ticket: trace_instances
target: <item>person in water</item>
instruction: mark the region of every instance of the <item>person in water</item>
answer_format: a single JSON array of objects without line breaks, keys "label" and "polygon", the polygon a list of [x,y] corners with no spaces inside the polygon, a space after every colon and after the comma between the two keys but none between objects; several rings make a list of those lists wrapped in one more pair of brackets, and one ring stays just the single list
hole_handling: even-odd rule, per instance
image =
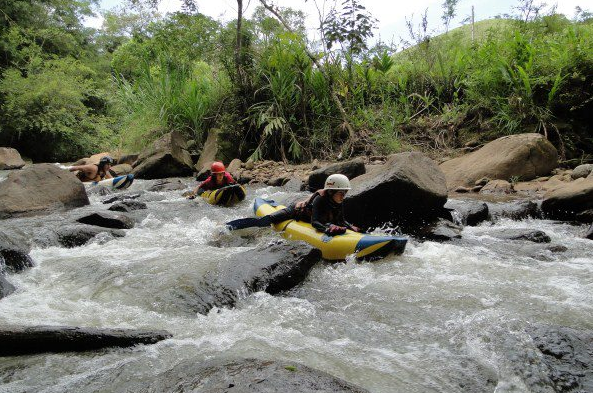
[{"label": "person in water", "polygon": [[227,227],[232,230],[250,227],[265,227],[270,225],[279,223],[286,220],[293,219],[300,221],[310,222],[315,229],[331,236],[344,234],[347,229],[359,232],[359,228],[349,223],[344,219],[343,206],[343,201],[346,194],[351,188],[349,180],[345,175],[339,174],[333,174],[328,177],[325,182],[324,189],[317,191],[305,200],[293,204],[283,209],[263,217],[243,219],[232,221],[227,223]]},{"label": "person in water", "polygon": [[105,156],[100,159],[99,164],[90,164],[74,166],[70,167],[68,171],[78,171],[76,176],[83,182],[93,182],[113,178],[110,172],[110,170],[115,161],[110,156]]},{"label": "person in water", "polygon": [[236,184],[236,182],[232,176],[227,172],[225,167],[222,162],[214,162],[211,166],[211,175],[197,187],[189,197],[191,199],[201,195],[205,191],[210,190],[214,190],[219,189],[226,186]]}]

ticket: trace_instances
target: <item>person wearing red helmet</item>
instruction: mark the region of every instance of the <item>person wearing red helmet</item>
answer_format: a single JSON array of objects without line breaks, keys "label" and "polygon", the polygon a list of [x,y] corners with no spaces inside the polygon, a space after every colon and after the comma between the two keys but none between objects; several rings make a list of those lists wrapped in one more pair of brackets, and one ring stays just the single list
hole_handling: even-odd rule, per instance
[{"label": "person wearing red helmet", "polygon": [[193,197],[201,195],[204,191],[209,190],[215,190],[229,185],[236,184],[236,182],[230,174],[231,173],[226,172],[225,165],[221,162],[213,162],[211,166],[211,175],[195,189]]}]

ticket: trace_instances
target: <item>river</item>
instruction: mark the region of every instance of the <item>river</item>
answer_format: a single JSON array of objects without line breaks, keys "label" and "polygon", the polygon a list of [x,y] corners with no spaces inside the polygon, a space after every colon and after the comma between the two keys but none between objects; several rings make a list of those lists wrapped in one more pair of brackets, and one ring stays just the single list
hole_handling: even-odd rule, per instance
[{"label": "river", "polygon": [[[244,238],[224,233],[222,222],[252,214],[250,202],[256,196],[269,197],[280,201],[297,196],[278,187],[249,188],[247,200],[233,208],[211,207],[200,200],[188,201],[180,196],[181,192],[147,192],[138,200],[147,201],[146,217],[122,238],[98,240],[78,248],[34,247],[30,254],[36,263],[35,268],[7,277],[19,290],[0,301],[0,323],[4,325],[61,325],[155,329],[169,330],[175,337],[154,345],[76,354],[52,354],[0,359],[0,392],[62,392],[133,391],[137,383],[188,359],[198,363],[208,359],[248,357],[295,361],[329,373],[376,393],[407,392],[504,392],[539,391],[536,383],[527,387],[521,359],[536,350],[525,329],[536,324],[551,324],[583,329],[593,329],[593,242],[579,237],[586,228],[548,220],[500,221],[464,228],[462,240],[445,244],[411,239],[404,254],[369,263],[318,263],[302,285],[278,297],[259,292],[241,299],[235,309],[214,309],[207,315],[196,315],[185,311],[178,294],[231,254],[279,239],[277,233],[264,229]],[[2,225],[21,227],[26,231],[41,225],[59,225],[86,211],[106,209],[99,196],[91,196],[91,206],[51,216],[3,220]],[[565,252],[548,251],[548,245],[500,240],[491,234],[511,227],[544,230],[555,244],[567,247]],[[153,182],[136,180],[129,191],[143,191]],[[537,380],[537,366],[527,371]]]}]

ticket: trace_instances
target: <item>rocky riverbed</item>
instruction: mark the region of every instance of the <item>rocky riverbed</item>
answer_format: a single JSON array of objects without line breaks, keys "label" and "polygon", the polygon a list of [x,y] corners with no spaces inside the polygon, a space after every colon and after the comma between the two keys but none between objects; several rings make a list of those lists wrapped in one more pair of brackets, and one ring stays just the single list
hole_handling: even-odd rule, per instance
[{"label": "rocky riverbed", "polygon": [[[306,195],[292,188],[250,185],[246,201],[232,208],[213,207],[199,200],[189,201],[180,195],[196,184],[192,178],[136,181],[129,190],[114,196],[88,189],[90,205],[40,216],[2,219],[2,230],[14,238],[25,239],[19,251],[31,257],[34,267],[8,271],[3,277],[15,290],[0,300],[0,326],[77,326],[100,329],[132,329],[169,332],[173,337],[151,345],[86,352],[5,357],[0,360],[0,392],[172,391],[175,386],[193,387],[206,383],[203,375],[213,375],[208,389],[247,391],[430,392],[517,392],[590,391],[592,384],[591,358],[593,242],[584,238],[588,225],[542,219],[541,211],[526,202],[486,202],[487,213],[480,212],[482,201],[448,198],[458,235],[445,242],[429,241],[414,233],[404,254],[371,263],[318,261],[307,247],[279,241],[279,235],[265,228],[238,236],[224,231],[223,222],[252,214],[250,202],[257,196],[286,201]],[[79,220],[97,213],[126,216],[122,228],[98,230]],[[107,210],[125,196],[142,204],[127,212]],[[273,284],[298,273],[303,277],[284,288]],[[387,225],[377,232],[393,230]]]}]

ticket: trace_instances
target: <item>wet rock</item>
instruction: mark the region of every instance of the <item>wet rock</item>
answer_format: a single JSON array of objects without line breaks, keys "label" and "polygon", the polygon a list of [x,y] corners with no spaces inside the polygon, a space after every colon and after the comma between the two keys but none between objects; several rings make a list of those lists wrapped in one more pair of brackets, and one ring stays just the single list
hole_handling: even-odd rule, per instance
[{"label": "wet rock", "polygon": [[0,272],[2,271],[4,266],[11,272],[19,272],[34,265],[33,261],[29,255],[31,247],[24,234],[15,230],[1,229],[0,232]]},{"label": "wet rock", "polygon": [[7,147],[0,147],[0,170],[6,170],[19,169],[26,165],[22,159],[19,153],[16,149]]},{"label": "wet rock", "polygon": [[264,291],[271,294],[276,294],[282,291],[290,289],[302,282],[307,276],[310,270],[321,258],[321,252],[303,242],[278,243],[262,246],[252,250],[234,254],[227,260],[220,263],[218,271],[207,274],[203,281],[187,292],[180,292],[175,295],[184,299],[188,307],[194,312],[205,314],[214,307],[233,307],[238,299],[239,294],[247,294],[259,291]]},{"label": "wet rock", "polygon": [[368,393],[368,391],[331,375],[294,362],[274,361],[255,359],[240,359],[236,360],[213,360],[205,362],[186,361],[140,385],[137,390],[148,393],[167,393],[180,392],[206,393],[223,392],[275,393],[279,392],[304,393],[330,392],[335,393]]},{"label": "wet rock", "polygon": [[102,227],[106,228],[119,229],[130,229],[134,227],[135,223],[133,219],[125,215],[108,212],[96,212],[91,214],[77,219],[76,221],[80,223]]},{"label": "wet rock", "polygon": [[536,326],[527,330],[531,336],[534,344],[541,353],[541,358],[548,369],[548,377],[552,381],[555,392],[593,392],[593,332],[573,329],[568,327],[546,326]]},{"label": "wet rock", "polygon": [[125,194],[118,193],[118,194],[109,197],[102,200],[101,202],[104,204],[109,204],[114,202],[121,201],[131,200],[139,198],[142,194],[141,193]]},{"label": "wet rock", "polygon": [[565,246],[559,245],[552,245],[548,247],[547,246],[547,250],[551,252],[556,253],[566,252],[569,249]]},{"label": "wet rock", "polygon": [[359,176],[352,180],[352,189],[345,198],[344,203],[345,215],[348,221],[363,227],[376,227],[388,222],[402,227],[413,226],[420,222],[433,221],[442,211],[447,199],[447,189],[444,175],[434,161],[422,154],[417,152],[393,154],[386,163],[369,173]]},{"label": "wet rock", "polygon": [[366,171],[364,162],[362,158],[358,158],[353,160],[333,164],[316,170],[311,173],[308,179],[309,190],[312,192],[323,188],[326,178],[332,174],[342,174],[348,177],[350,180],[364,174]]},{"label": "wet rock", "polygon": [[90,225],[66,225],[57,229],[56,232],[60,244],[65,247],[70,248],[82,246],[101,233],[107,233],[114,237],[125,237],[125,232],[118,229],[113,229]]},{"label": "wet rock", "polygon": [[111,172],[116,176],[120,176],[129,174],[133,171],[133,167],[129,164],[120,164],[116,165],[111,168]]},{"label": "wet rock", "polygon": [[491,219],[506,218],[514,220],[523,220],[529,218],[541,218],[542,213],[538,206],[535,202],[527,200],[520,201],[506,203],[487,203]]},{"label": "wet rock", "polygon": [[87,194],[90,195],[106,196],[114,194],[112,188],[96,184],[98,185],[91,185],[87,190]]},{"label": "wet rock", "polygon": [[501,194],[499,193],[509,194],[514,192],[513,186],[509,182],[505,180],[492,180],[480,189],[480,193],[493,194]]},{"label": "wet rock", "polygon": [[569,183],[565,184],[547,192],[544,196],[541,207],[545,214],[554,219],[571,220],[576,218],[578,214],[587,210],[593,209],[593,177],[589,177],[585,179],[581,178]]},{"label": "wet rock", "polygon": [[482,202],[467,200],[461,200],[449,199],[444,207],[447,209],[452,209],[457,213],[453,216],[458,219],[459,224],[471,226],[475,226],[489,219],[489,212],[488,205]]},{"label": "wet rock", "polygon": [[288,180],[286,177],[282,176],[278,176],[269,180],[267,184],[270,186],[274,186],[279,187],[285,184]]},{"label": "wet rock", "polygon": [[136,201],[128,200],[116,203],[108,208],[108,210],[112,211],[129,212],[136,210],[148,209],[146,203]]},{"label": "wet rock", "polygon": [[303,181],[298,178],[294,177],[291,177],[283,186],[287,191],[292,192],[297,192],[301,191],[301,187],[303,186]]},{"label": "wet rock", "polygon": [[10,283],[9,283],[3,275],[3,274],[0,270],[0,299],[9,295],[14,292],[16,288]]},{"label": "wet rock", "polygon": [[198,161],[195,166],[196,171],[201,171],[206,168],[209,169],[211,164],[215,161],[218,153],[219,147],[218,135],[220,130],[212,128],[208,131],[208,135],[201,152]]},{"label": "wet rock", "polygon": [[171,177],[177,177],[190,176],[193,172],[193,163],[189,153],[186,149],[187,143],[184,138],[180,133],[174,131],[165,135],[154,143],[140,154],[134,165],[133,173],[137,179],[159,179]]},{"label": "wet rock", "polygon": [[575,219],[580,222],[587,223],[593,223],[593,209],[589,209],[580,212],[576,214]]},{"label": "wet rock", "polygon": [[585,233],[585,238],[592,240],[593,240],[593,223],[589,228],[586,234]]},{"label": "wet rock", "polygon": [[167,331],[155,331],[128,329],[106,329],[58,326],[34,326],[32,327],[0,327],[0,356],[16,356],[50,352],[54,353],[65,352],[79,352],[111,347],[128,347],[140,344],[153,344],[173,336]]},{"label": "wet rock", "polygon": [[71,209],[89,204],[89,200],[83,184],[71,173],[51,164],[37,164],[28,166],[23,169],[9,174],[6,180],[0,183],[0,219],[16,216],[45,213],[55,210],[64,210]]},{"label": "wet rock", "polygon": [[448,220],[441,218],[430,224],[426,225],[416,234],[421,238],[426,240],[439,241],[449,241],[461,238],[462,227]]},{"label": "wet rock", "polygon": [[507,136],[500,138],[487,144],[478,150],[463,156],[444,162],[440,166],[446,176],[448,189],[452,190],[459,186],[474,186],[476,181],[485,177],[492,179],[500,179],[507,180],[514,176],[519,177],[523,180],[529,180],[541,176],[547,175],[557,166],[558,156],[556,149],[546,138],[539,134],[531,133]]},{"label": "wet rock", "polygon": [[133,166],[135,165],[133,165],[137,160],[139,158],[139,154],[129,154],[125,155],[122,155],[117,161],[117,165],[127,164]]},{"label": "wet rock", "polygon": [[593,164],[583,164],[585,165],[580,165],[575,168],[571,174],[571,178],[573,179],[584,178],[588,177],[593,170]]},{"label": "wet rock", "polygon": [[154,192],[163,192],[179,190],[185,189],[188,187],[179,179],[161,179],[163,180],[158,180],[147,190]]},{"label": "wet rock", "polygon": [[504,230],[492,232],[492,236],[502,239],[513,240],[522,240],[529,241],[537,243],[549,243],[551,240],[549,236],[544,232],[539,230],[505,229]]}]

